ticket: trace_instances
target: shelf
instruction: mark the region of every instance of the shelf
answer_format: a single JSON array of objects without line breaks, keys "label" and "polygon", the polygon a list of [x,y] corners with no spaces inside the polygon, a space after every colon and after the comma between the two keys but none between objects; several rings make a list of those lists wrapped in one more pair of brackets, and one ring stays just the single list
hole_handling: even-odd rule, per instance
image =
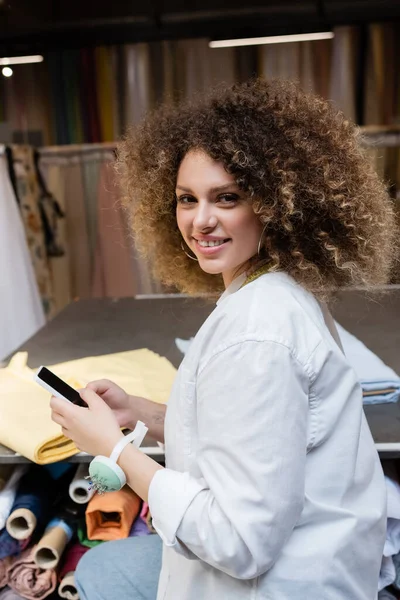
[{"label": "shelf", "polygon": [[[80,300],[72,303],[19,349],[28,352],[28,366],[33,368],[85,357],[136,349],[147,348],[169,359],[175,367],[179,366],[182,356],[175,343],[176,338],[188,339],[194,336],[214,307],[214,303],[206,299],[193,299],[177,295],[138,299],[131,298]],[[400,374],[400,286],[385,286],[383,294],[366,293],[361,289],[344,290],[337,294],[333,307],[333,315],[342,326],[361,340],[387,364]],[[365,407],[365,413],[380,457],[400,456],[400,402],[396,404],[384,404]],[[28,462],[25,458],[0,445],[0,462],[7,463]],[[163,462],[163,452],[152,440],[145,440],[144,451],[158,462]],[[90,462],[91,456],[81,453],[67,460],[71,462]]]}]

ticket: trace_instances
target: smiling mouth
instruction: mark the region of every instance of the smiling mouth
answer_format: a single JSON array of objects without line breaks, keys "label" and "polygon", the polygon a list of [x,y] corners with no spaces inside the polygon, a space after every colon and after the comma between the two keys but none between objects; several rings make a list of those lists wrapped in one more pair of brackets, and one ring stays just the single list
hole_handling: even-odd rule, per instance
[{"label": "smiling mouth", "polygon": [[209,240],[211,241],[205,240],[198,240],[194,238],[196,242],[200,247],[205,248],[212,247],[216,247],[220,246],[229,241],[230,241],[230,238],[227,238],[219,240]]}]

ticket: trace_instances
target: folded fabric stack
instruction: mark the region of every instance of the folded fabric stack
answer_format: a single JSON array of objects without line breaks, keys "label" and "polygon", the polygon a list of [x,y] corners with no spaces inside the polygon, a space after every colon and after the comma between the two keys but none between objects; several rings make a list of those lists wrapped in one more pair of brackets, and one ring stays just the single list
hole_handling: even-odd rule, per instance
[{"label": "folded fabric stack", "polygon": [[[363,401],[364,405],[371,404],[392,403],[397,402],[400,397],[400,377],[377,356],[370,350],[357,338],[342,327],[339,323],[335,322],[342,344],[344,352],[349,362],[355,371],[360,382],[363,392]],[[187,339],[176,338],[175,343],[177,347],[182,354],[186,354],[189,348],[193,338]]]},{"label": "folded fabric stack", "polygon": [[[51,595],[57,590],[59,597],[75,600],[79,598],[74,579],[74,573],[79,560],[92,546],[107,540],[150,534],[152,529],[147,524],[148,508],[130,488],[126,487],[119,491],[101,496],[93,493],[89,488],[87,477],[87,466],[60,465],[38,466],[18,466],[11,471],[0,492],[0,600],[16,600],[20,598],[41,600]],[[5,479],[6,470],[2,468],[0,475]]]},{"label": "folded fabric stack", "polygon": [[[38,464],[47,464],[56,462],[70,457],[78,452],[74,443],[63,435],[60,426],[51,420],[51,412],[49,406],[50,394],[33,381],[34,371],[27,366],[27,353],[17,353],[6,368],[0,369],[0,443],[10,448]],[[84,387],[90,381],[105,378],[113,380],[130,394],[145,397],[161,404],[167,401],[177,371],[168,360],[147,349],[142,349],[101,356],[89,357],[50,366],[53,371],[75,388]]]},{"label": "folded fabric stack", "polygon": [[400,397],[400,380],[399,376],[357,338],[344,329],[340,324],[336,324],[346,357],[356,372],[363,391],[363,400],[364,404],[394,403],[398,401]]}]

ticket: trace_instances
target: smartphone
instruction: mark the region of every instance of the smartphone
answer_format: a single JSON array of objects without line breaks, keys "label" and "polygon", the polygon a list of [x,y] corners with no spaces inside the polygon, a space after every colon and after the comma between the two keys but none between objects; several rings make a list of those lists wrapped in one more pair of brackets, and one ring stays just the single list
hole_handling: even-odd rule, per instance
[{"label": "smartphone", "polygon": [[76,405],[87,407],[87,404],[82,399],[77,391],[44,366],[40,366],[34,377],[34,380],[51,394],[57,397],[71,402]]}]

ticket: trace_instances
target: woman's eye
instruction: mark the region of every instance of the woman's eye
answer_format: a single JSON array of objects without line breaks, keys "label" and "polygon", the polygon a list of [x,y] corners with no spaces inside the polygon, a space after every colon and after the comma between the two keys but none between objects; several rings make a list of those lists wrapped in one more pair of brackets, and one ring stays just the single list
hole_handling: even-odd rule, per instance
[{"label": "woman's eye", "polygon": [[223,203],[233,203],[237,201],[239,197],[238,196],[237,194],[223,194],[218,196],[218,201],[220,201]]},{"label": "woman's eye", "polygon": [[181,196],[177,197],[177,202],[181,204],[188,204],[196,202],[195,198],[191,196],[185,195],[186,196]]}]

